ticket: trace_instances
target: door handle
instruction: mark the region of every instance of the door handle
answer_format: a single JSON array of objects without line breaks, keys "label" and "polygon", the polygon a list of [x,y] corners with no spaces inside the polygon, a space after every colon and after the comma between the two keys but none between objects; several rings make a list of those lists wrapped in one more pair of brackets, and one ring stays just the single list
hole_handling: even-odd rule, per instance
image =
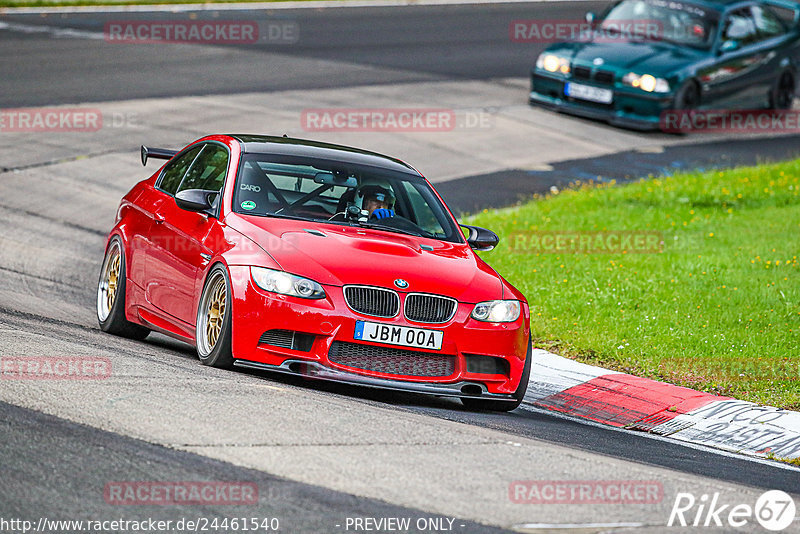
[{"label": "door handle", "polygon": [[165,220],[164,216],[159,214],[154,214],[154,222],[157,224],[163,224]]}]

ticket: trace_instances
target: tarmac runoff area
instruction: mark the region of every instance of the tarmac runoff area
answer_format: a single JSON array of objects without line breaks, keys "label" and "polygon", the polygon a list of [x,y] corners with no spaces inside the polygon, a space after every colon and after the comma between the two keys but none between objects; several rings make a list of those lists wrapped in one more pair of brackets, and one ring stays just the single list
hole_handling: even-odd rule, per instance
[{"label": "tarmac runoff area", "polygon": [[[148,99],[18,110],[4,109],[3,144],[0,148],[0,165],[6,169],[23,169],[82,157],[84,166],[100,165],[133,181],[145,175],[135,157],[140,144],[175,148],[209,133],[258,133],[304,138],[353,146],[391,155],[410,163],[434,183],[510,170],[537,172],[550,170],[559,162],[606,156],[623,151],[657,154],[672,146],[689,146],[725,138],[716,134],[675,135],[654,133],[642,134],[532,107],[527,104],[528,79],[522,77],[482,81],[435,81],[387,85],[212,96]],[[62,122],[65,113],[73,112],[74,127],[51,133],[40,127],[49,118],[36,113],[53,113]],[[317,63],[319,69],[334,68],[337,63],[295,57],[295,61]],[[21,145],[40,147],[35,150],[16,150]],[[409,109],[417,115],[408,118]],[[212,48],[205,53],[220,53]]]}]

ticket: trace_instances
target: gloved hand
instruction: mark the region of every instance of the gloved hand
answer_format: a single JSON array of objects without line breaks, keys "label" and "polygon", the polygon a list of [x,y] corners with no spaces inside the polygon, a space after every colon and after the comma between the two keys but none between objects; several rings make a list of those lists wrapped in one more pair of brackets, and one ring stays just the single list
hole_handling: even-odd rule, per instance
[{"label": "gloved hand", "polygon": [[373,211],[372,216],[378,219],[382,219],[396,216],[393,210],[382,208],[380,208]]}]

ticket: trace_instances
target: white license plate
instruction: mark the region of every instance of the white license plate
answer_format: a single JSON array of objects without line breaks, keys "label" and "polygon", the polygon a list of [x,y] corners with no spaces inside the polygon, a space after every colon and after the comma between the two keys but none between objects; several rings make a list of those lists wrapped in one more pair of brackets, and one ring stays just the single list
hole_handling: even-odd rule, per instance
[{"label": "white license plate", "polygon": [[610,104],[613,100],[613,90],[601,88],[580,84],[570,82],[565,85],[565,94],[571,97],[605,104]]},{"label": "white license plate", "polygon": [[356,321],[354,339],[386,344],[404,346],[434,350],[441,350],[443,338],[443,331],[392,325],[362,321]]}]

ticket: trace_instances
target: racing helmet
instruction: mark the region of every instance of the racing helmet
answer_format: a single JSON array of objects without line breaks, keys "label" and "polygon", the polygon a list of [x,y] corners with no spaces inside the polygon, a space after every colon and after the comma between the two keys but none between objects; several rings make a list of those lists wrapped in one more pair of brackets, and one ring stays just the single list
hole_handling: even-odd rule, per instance
[{"label": "racing helmet", "polygon": [[387,204],[387,209],[393,209],[395,202],[395,196],[388,182],[376,180],[370,180],[362,183],[356,191],[354,202],[359,208],[363,210],[368,199],[376,199]]}]

